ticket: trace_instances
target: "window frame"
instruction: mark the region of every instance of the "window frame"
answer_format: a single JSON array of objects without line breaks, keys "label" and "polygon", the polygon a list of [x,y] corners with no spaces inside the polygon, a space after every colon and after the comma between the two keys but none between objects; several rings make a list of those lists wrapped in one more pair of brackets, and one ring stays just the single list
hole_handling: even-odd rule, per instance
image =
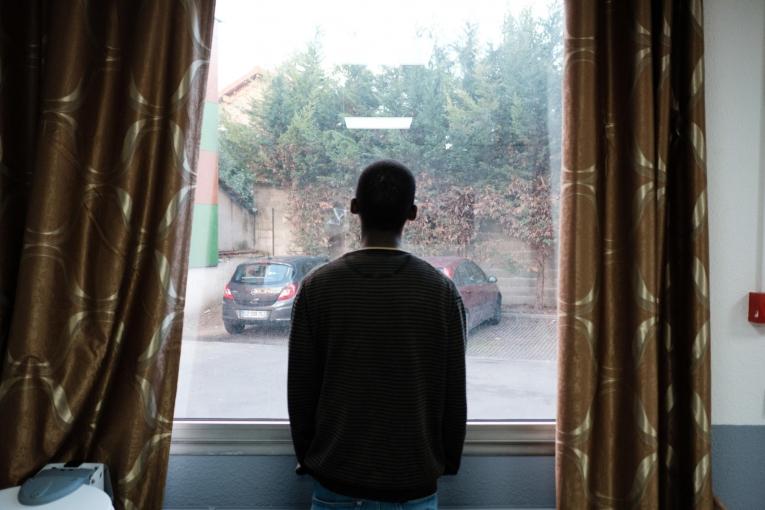
[{"label": "window frame", "polygon": [[[170,455],[294,455],[288,420],[182,420],[175,420],[173,424]],[[464,450],[464,455],[471,456],[555,456],[556,421],[550,420],[533,421],[468,421]]]},{"label": "window frame", "polygon": [[[173,419],[170,455],[294,455],[288,420],[256,420],[186,419]],[[463,454],[469,456],[554,456],[556,448],[556,419],[542,420],[480,420],[468,422]],[[488,283],[490,277],[478,264],[472,263],[483,276],[483,283]],[[327,262],[319,261],[303,274],[308,273]],[[458,273],[463,264],[459,264],[455,269],[453,278],[456,285]],[[472,284],[463,280],[462,285]]]}]

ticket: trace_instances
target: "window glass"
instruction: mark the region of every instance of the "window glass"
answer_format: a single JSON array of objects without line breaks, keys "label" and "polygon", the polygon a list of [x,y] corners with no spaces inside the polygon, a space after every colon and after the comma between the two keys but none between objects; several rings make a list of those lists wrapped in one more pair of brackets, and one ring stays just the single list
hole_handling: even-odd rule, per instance
[{"label": "window glass", "polygon": [[256,264],[250,264],[240,265],[237,269],[232,279],[234,282],[264,285],[270,285],[288,282],[292,274],[292,267],[288,265],[282,264],[254,263]]},{"label": "window glass", "polygon": [[455,270],[454,280],[455,284],[459,287],[472,284],[470,273],[466,264],[462,262]]},{"label": "window glass", "polygon": [[[459,287],[472,324],[466,349],[470,420],[535,420],[555,417],[557,332],[556,316],[557,232],[561,140],[562,0],[547,2],[528,0],[426,0],[373,3],[350,0],[217,0],[213,51],[198,162],[176,417],[206,419],[287,419],[286,376],[291,309],[303,278],[312,268],[360,247],[358,217],[348,211],[356,180],[362,168],[377,159],[394,158],[411,168],[417,180],[418,219],[406,225],[402,247],[438,268]],[[488,274],[496,278],[496,284],[466,288],[469,283],[486,284]]]},{"label": "window glass", "polygon": [[468,273],[470,282],[474,284],[479,284],[486,283],[487,280],[482,270],[472,262],[468,262],[466,265],[466,269]]}]

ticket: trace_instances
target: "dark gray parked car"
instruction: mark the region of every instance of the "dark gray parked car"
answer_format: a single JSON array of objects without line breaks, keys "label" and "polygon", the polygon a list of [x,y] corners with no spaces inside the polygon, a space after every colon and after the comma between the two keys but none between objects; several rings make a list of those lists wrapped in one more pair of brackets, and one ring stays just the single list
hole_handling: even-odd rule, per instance
[{"label": "dark gray parked car", "polygon": [[286,256],[284,257],[267,257],[253,260],[239,265],[224,289],[222,312],[223,321],[226,331],[232,334],[241,333],[247,324],[261,324],[290,321],[293,302],[301,281],[312,270],[328,261],[328,257],[296,256]]}]

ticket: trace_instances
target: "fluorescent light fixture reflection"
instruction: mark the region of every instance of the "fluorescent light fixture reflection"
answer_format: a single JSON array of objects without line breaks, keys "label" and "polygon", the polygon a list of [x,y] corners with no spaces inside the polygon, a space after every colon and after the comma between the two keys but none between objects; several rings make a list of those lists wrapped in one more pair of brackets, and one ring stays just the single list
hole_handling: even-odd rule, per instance
[{"label": "fluorescent light fixture reflection", "polygon": [[[383,36],[378,40],[371,32],[362,36],[357,33],[348,35],[342,46],[327,52],[338,65],[360,65],[372,67],[387,66],[391,67],[406,66],[426,66],[431,59],[432,47],[429,40],[412,40],[405,38],[395,41]],[[385,44],[379,44],[379,40],[387,40]]]},{"label": "fluorescent light fixture reflection", "polygon": [[344,117],[345,122],[347,129],[410,129],[412,117]]}]

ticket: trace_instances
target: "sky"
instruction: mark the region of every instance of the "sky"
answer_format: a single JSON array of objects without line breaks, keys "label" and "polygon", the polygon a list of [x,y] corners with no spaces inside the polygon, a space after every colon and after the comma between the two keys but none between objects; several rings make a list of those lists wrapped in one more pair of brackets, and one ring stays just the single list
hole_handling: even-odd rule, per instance
[{"label": "sky", "polygon": [[395,65],[426,63],[433,40],[443,43],[458,40],[468,22],[477,24],[481,45],[498,41],[505,12],[516,15],[526,8],[541,16],[547,8],[547,3],[537,0],[387,0],[383,3],[363,0],[218,0],[216,8],[216,35],[219,47],[218,88],[222,90],[255,67],[274,68],[294,53],[303,49],[319,30],[327,66],[338,64]]}]

